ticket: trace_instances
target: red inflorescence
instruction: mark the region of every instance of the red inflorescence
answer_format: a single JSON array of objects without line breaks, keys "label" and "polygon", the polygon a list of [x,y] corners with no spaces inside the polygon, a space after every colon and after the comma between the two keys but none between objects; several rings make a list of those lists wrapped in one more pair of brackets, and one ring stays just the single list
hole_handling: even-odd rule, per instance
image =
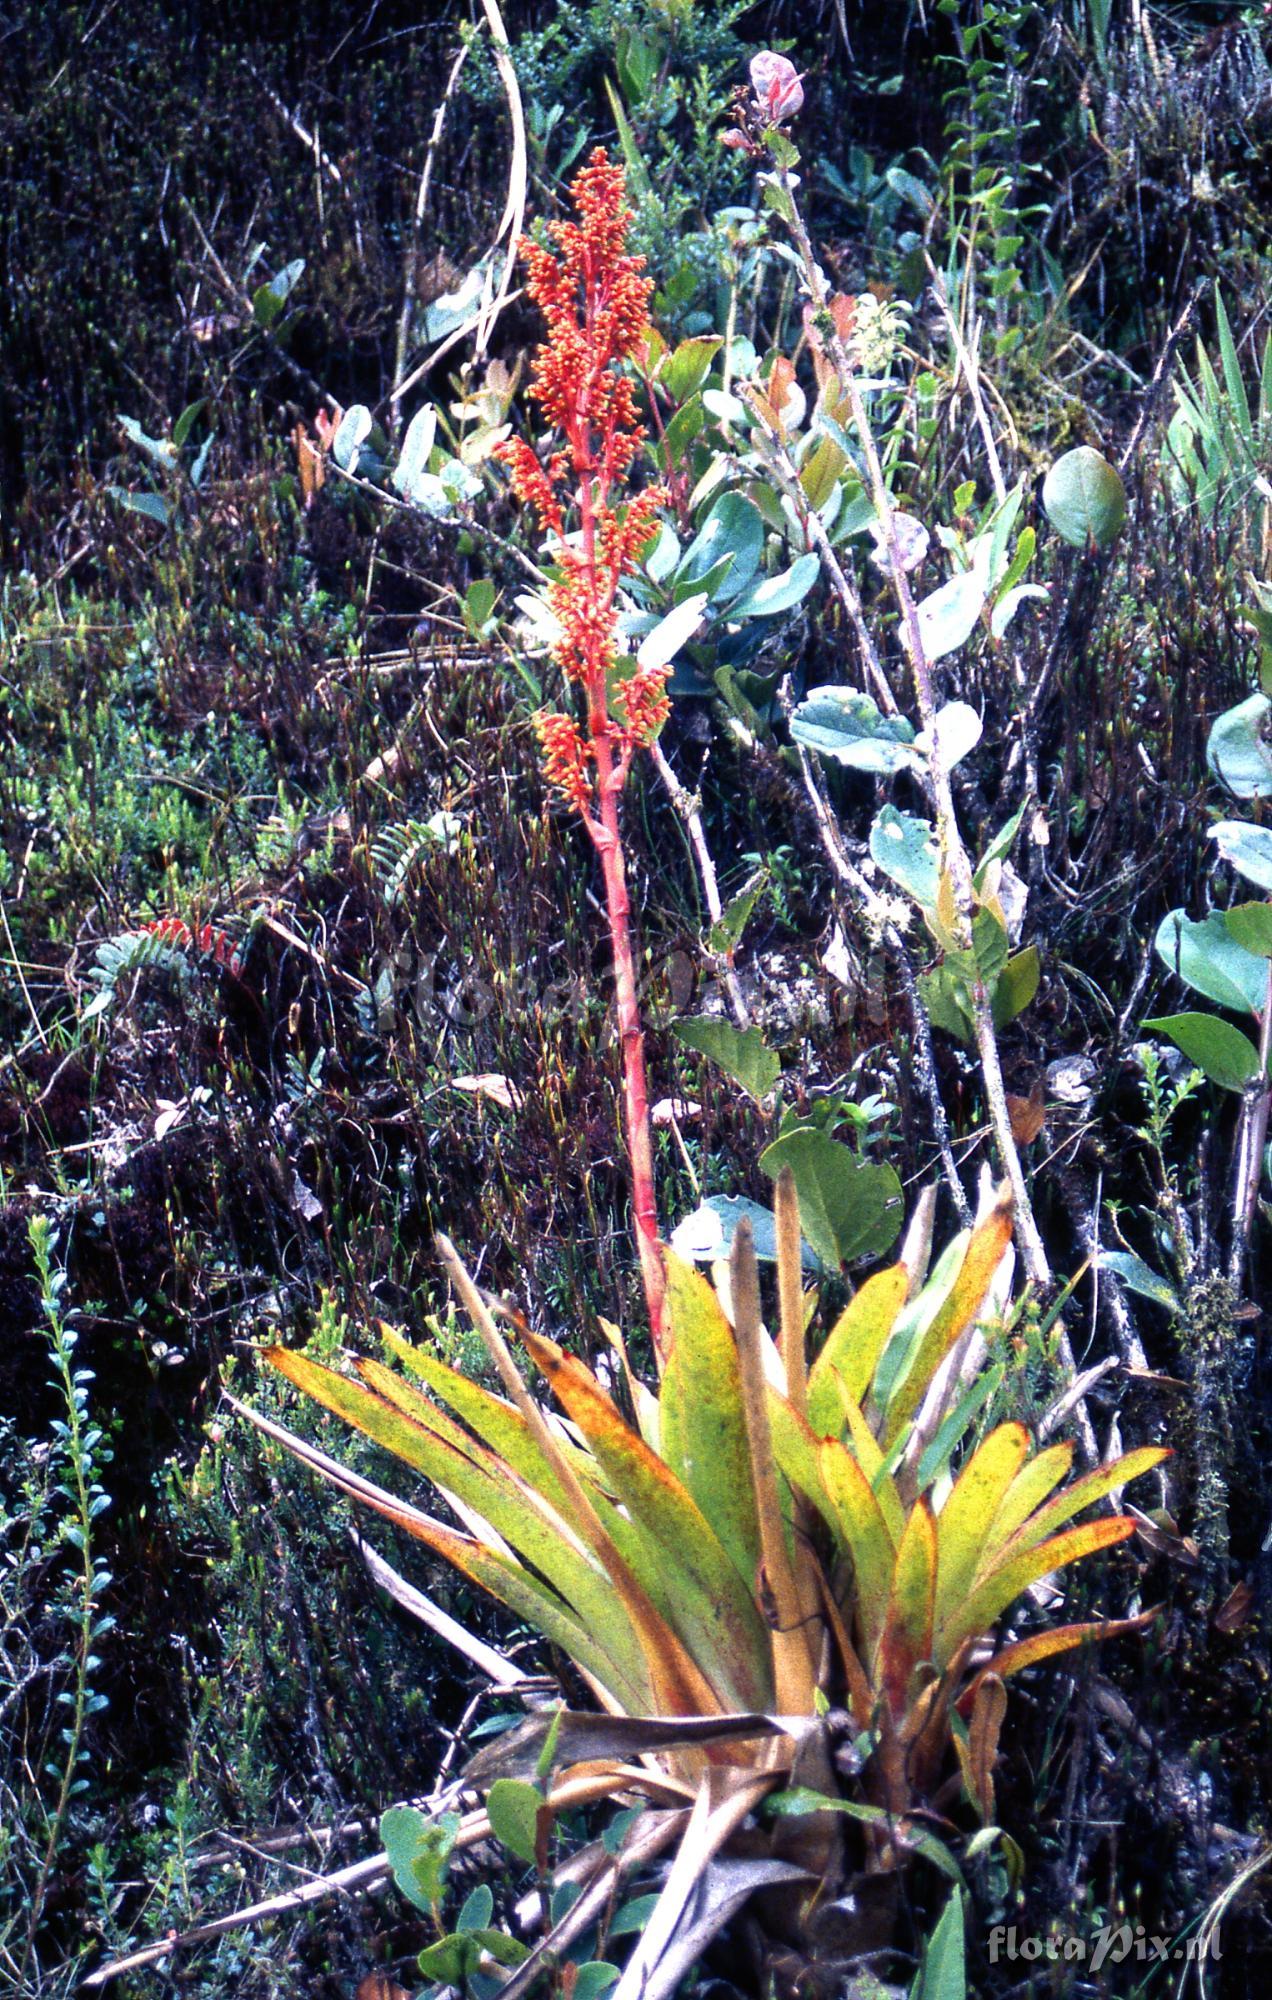
[{"label": "red inflorescence", "polygon": [[[648,338],[650,282],[643,274],[643,260],[624,249],[629,222],[623,169],[598,149],[575,179],[571,192],[577,219],[552,225],[552,246],[525,245],[529,294],[543,311],[548,331],[534,363],[531,391],[548,426],[563,434],[564,444],[544,465],[525,440],[511,440],[499,449],[519,499],[532,506],[557,544],[554,555],[560,574],[548,595],[561,632],[554,656],[567,677],[584,689],[589,743],[567,717],[544,714],[536,719],[547,777],[586,816],[594,804],[597,741],[607,739],[619,779],[634,748],[648,744],[666,719],[665,669],[640,671],[609,696],[609,681],[618,655],[617,592],[622,573],[634,565],[667,495],[652,487],[619,504],[613,499],[645,436],[636,414],[633,383],[620,366],[642,352]],[[577,517],[578,534],[565,541],[567,510]]]}]

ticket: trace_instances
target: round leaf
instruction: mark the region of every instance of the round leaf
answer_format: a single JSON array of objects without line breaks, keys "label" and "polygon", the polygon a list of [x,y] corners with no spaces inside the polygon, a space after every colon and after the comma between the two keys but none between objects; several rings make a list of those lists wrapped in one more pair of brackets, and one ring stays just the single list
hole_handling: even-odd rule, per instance
[{"label": "round leaf", "polygon": [[1108,546],[1120,531],[1126,519],[1126,497],[1123,482],[1115,467],[1096,449],[1083,445],[1064,454],[1051,468],[1044,481],[1042,503],[1050,521],[1065,540],[1080,548],[1092,543],[1099,549]]},{"label": "round leaf", "polygon": [[1272,796],[1272,746],[1268,739],[1268,719],[1272,711],[1272,702],[1264,694],[1256,694],[1219,716],[1211,730],[1207,746],[1207,760],[1211,770],[1237,797],[1247,798]]},{"label": "round leaf", "polygon": [[1243,949],[1230,933],[1222,913],[1214,912],[1199,924],[1175,910],[1164,917],[1155,937],[1155,950],[1163,964],[1193,990],[1222,1006],[1237,1011],[1261,1012],[1267,999],[1267,967],[1262,959]]},{"label": "round leaf", "polygon": [[804,1235],[817,1254],[831,1270],[860,1257],[881,1255],[894,1241],[901,1225],[902,1201],[900,1182],[892,1168],[862,1161],[847,1147],[814,1128],[789,1131],[764,1150],[758,1164],[774,1181],[789,1164],[795,1180]]},{"label": "round leaf", "polygon": [[1246,879],[1265,892],[1272,892],[1272,830],[1244,822],[1231,821],[1219,823],[1211,829],[1210,837],[1215,840],[1221,857]]}]

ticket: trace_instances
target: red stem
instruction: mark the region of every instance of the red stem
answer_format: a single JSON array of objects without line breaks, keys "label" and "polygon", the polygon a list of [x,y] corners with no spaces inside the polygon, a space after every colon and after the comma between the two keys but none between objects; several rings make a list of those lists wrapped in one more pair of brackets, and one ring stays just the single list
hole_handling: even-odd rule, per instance
[{"label": "red stem", "polygon": [[[616,760],[603,661],[591,661],[587,678],[588,721],[596,761],[599,822],[589,815],[586,822],[602,866],[616,987],[616,1007],[622,1056],[624,1117],[630,1167],[634,1226],[652,1338],[660,1367],[666,1360],[665,1272],[660,1250],[642,1020],[639,1005],[619,807],[629,761],[625,753]],[[582,543],[589,584],[595,602],[597,582],[595,493],[589,419],[590,383],[580,396],[580,436],[575,459],[584,468],[579,490]],[[604,452],[595,482],[603,504],[609,470]],[[613,598],[612,586],[606,596],[606,609]]]}]

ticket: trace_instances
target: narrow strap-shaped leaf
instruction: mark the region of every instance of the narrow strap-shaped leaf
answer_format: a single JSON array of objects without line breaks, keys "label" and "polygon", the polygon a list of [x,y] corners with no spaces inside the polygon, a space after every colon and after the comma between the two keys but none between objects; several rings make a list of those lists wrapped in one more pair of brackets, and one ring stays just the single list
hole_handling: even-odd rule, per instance
[{"label": "narrow strap-shaped leaf", "polygon": [[[515,1405],[382,1326],[384,1342],[410,1372],[425,1383],[494,1452],[555,1505],[568,1509],[568,1497],[551,1460],[544,1453]],[[581,1478],[588,1474],[582,1453],[573,1462]]]},{"label": "narrow strap-shaped leaf", "polygon": [[779,1344],[785,1374],[787,1399],[802,1416],[807,1414],[808,1378],[802,1275],[802,1243],[798,1195],[792,1169],[784,1165],[779,1174],[775,1191],[776,1257],[779,1301]]},{"label": "narrow strap-shaped leaf", "polygon": [[769,1388],[765,1378],[757,1264],[749,1221],[743,1218],[735,1236],[730,1265],[731,1291],[752,1477],[761,1545],[764,1595],[774,1687],[779,1705],[795,1712],[810,1712],[816,1680],[815,1650],[819,1652],[820,1628],[804,1623],[804,1601],[794,1575],[781,1504],[769,1417]]},{"label": "narrow strap-shaped leaf", "polygon": [[1034,1547],[1075,1515],[1117,1489],[1152,1469],[1172,1454],[1167,1447],[1137,1447],[1113,1461],[1078,1478],[1027,1519],[1005,1547],[1007,1553]]},{"label": "narrow strap-shaped leaf", "polygon": [[1003,1680],[1033,1665],[1073,1649],[1142,1631],[1160,1614],[1161,1606],[1156,1606],[1132,1618],[1074,1623],[1035,1633],[1010,1644],[993,1657],[959,1697],[957,1706],[961,1714],[970,1714],[981,1682],[987,1672]]},{"label": "narrow strap-shaped leaf", "polygon": [[1044,1448],[1022,1465],[1002,1499],[984,1546],[983,1561],[987,1564],[1012,1537],[1034,1510],[1041,1505],[1070,1470],[1076,1446],[1071,1440]]},{"label": "narrow strap-shaped leaf", "polygon": [[960,1473],[940,1513],[938,1527],[938,1576],[935,1616],[940,1626],[967,1592],[981,1564],[988,1535],[1002,1500],[1028,1453],[1030,1440],[1023,1423],[1004,1423],[991,1432],[976,1449]]},{"label": "narrow strap-shaped leaf", "polygon": [[970,1594],[936,1635],[937,1665],[943,1665],[965,1639],[988,1632],[1013,1602],[1033,1583],[1076,1561],[1120,1543],[1134,1532],[1135,1522],[1129,1517],[1117,1515],[1070,1528],[1040,1545],[1009,1554]]},{"label": "narrow strap-shaped leaf", "polygon": [[1012,1212],[1010,1192],[1004,1183],[993,1208],[972,1233],[960,1271],[945,1302],[927,1330],[917,1352],[889,1397],[883,1443],[889,1449],[921,1402],[940,1363],[977,1316],[1012,1236]]},{"label": "narrow strap-shaped leaf", "polygon": [[[631,1675],[639,1648],[613,1582],[567,1521],[509,1470],[467,1438],[459,1449],[444,1436],[425,1427],[368,1386],[350,1380],[294,1351],[276,1348],[267,1352],[267,1359],[298,1388],[462,1502],[550,1583],[590,1631],[604,1632],[611,1651]],[[405,1386],[376,1363],[367,1362],[400,1389]]]},{"label": "narrow strap-shaped leaf", "polygon": [[907,1295],[909,1275],[904,1264],[897,1264],[867,1279],[838,1318],[810,1371],[808,1391],[808,1419],[819,1435],[838,1435],[842,1424],[840,1401],[834,1378],[837,1372],[850,1396],[860,1406],[869,1388],[880,1356]]},{"label": "narrow strap-shaped leaf", "polygon": [[849,1433],[849,1442],[879,1501],[894,1548],[900,1544],[905,1526],[905,1513],[895,1481],[885,1466],[884,1455],[860,1408],[846,1389],[841,1389],[842,1409]]},{"label": "narrow strap-shaped leaf", "polygon": [[882,1632],[879,1641],[875,1678],[894,1717],[903,1717],[908,1703],[911,1677],[918,1666],[931,1658],[937,1562],[937,1530],[931,1507],[925,1496],[912,1509],[897,1553]]},{"label": "narrow strap-shaped leaf", "polygon": [[[528,1392],[510,1352],[482,1296],[449,1240],[439,1235],[438,1246],[451,1277],[510,1394],[566,1488],[572,1502],[572,1519],[605,1569],[639,1639],[657,1707],[666,1714],[717,1713],[731,1704],[720,1692],[723,1682],[706,1676],[682,1640],[661,1615],[604,1528],[592,1502]],[[761,1707],[765,1704],[743,1698],[734,1698],[731,1705]]]},{"label": "narrow strap-shaped leaf", "polygon": [[820,1446],[820,1466],[824,1487],[830,1503],[832,1525],[853,1561],[857,1611],[867,1660],[873,1658],[886,1615],[895,1565],[895,1552],[879,1502],[855,1456],[836,1440],[827,1438]]},{"label": "narrow strap-shaped leaf", "polygon": [[526,1334],[526,1347],[559,1401],[587,1441],[615,1495],[660,1553],[673,1630],[716,1691],[710,1712],[729,1707],[749,1709],[771,1707],[773,1692],[766,1673],[768,1647],[760,1613],[716,1534],[688,1492],[665,1463],[625,1421],[607,1394],[582,1362],[542,1336]]},{"label": "narrow strap-shaped leaf", "polygon": [[760,1538],[737,1346],[732,1328],[712,1287],[701,1274],[669,1251],[664,1254],[667,1279],[666,1304],[671,1332],[670,1352],[664,1372],[659,1399],[661,1456],[712,1525],[749,1596],[760,1557]]},{"label": "narrow strap-shaped leaf", "polygon": [[332,1486],[360,1504],[365,1505],[428,1546],[571,1657],[590,1678],[636,1715],[657,1712],[653,1694],[639,1650],[634,1653],[632,1671],[608,1650],[605,1642],[618,1636],[620,1630],[613,1622],[593,1633],[556,1594],[512,1558],[454,1530],[345,1467],[273,1421],[228,1396],[230,1405],[256,1428],[277,1441]]}]

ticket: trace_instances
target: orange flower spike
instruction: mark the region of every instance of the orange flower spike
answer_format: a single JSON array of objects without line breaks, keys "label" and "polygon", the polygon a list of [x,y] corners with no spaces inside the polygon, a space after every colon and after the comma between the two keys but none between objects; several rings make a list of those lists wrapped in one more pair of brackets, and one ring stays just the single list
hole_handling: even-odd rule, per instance
[{"label": "orange flower spike", "polygon": [[[621,364],[641,354],[648,340],[651,283],[643,274],[643,259],[626,252],[625,172],[598,148],[570,189],[576,218],[552,225],[548,243],[526,244],[527,291],[544,315],[547,334],[533,364],[530,390],[546,425],[563,440],[544,465],[526,441],[508,441],[499,450],[520,499],[532,506],[551,537],[558,576],[548,589],[549,606],[561,630],[553,649],[557,666],[585,697],[585,729],[569,715],[543,712],[534,718],[547,780],[578,811],[594,844],[605,882],[624,1076],[624,1119],[631,1165],[633,1219],[653,1338],[660,1358],[666,1358],[665,1276],[660,1253],[643,1041],[619,803],[634,751],[650,744],[667,717],[666,669],[640,669],[609,691],[619,649],[617,597],[622,574],[635,565],[667,496],[658,488],[615,501],[644,441],[632,383]],[[565,539],[566,512],[577,518],[577,534]]]}]

